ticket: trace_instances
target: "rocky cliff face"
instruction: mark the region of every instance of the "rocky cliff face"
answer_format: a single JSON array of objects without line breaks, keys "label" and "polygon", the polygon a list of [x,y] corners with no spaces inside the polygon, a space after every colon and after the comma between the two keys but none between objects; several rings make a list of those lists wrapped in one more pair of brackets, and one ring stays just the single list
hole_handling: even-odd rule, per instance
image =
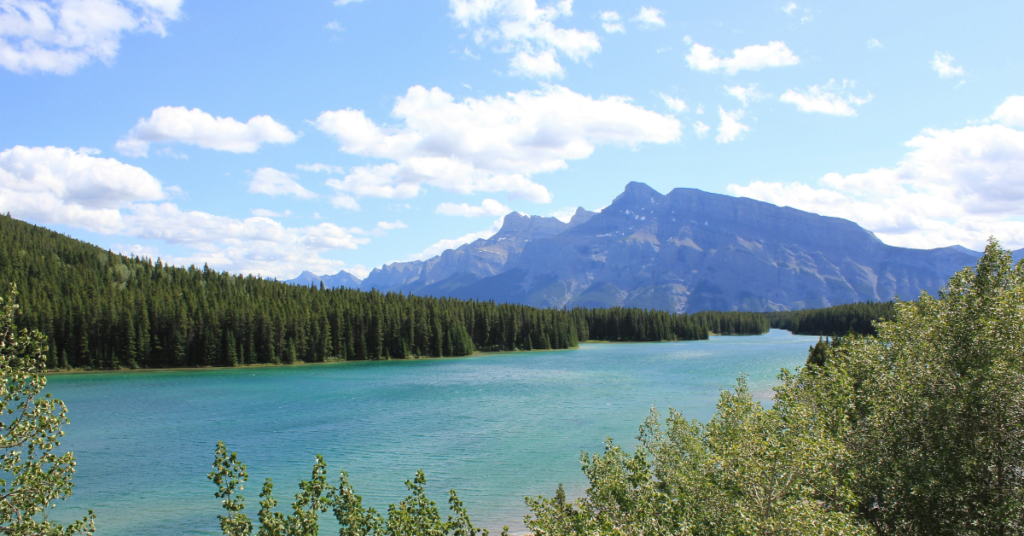
[{"label": "rocky cliff face", "polygon": [[677,189],[664,196],[642,183],[633,182],[600,214],[578,212],[569,225],[552,218],[507,215],[503,229],[492,238],[468,244],[421,263],[395,263],[374,271],[363,283],[363,288],[410,291],[415,293],[523,303],[543,307],[599,307],[623,305],[683,312],[714,310],[764,311],[822,307],[865,300],[914,299],[923,291],[934,293],[959,269],[974,264],[979,254],[960,247],[918,250],[888,246],[854,223],[748,199],[708,193],[692,189]]},{"label": "rocky cliff face", "polygon": [[453,250],[447,250],[440,255],[429,260],[389,264],[373,270],[363,282],[361,288],[367,290],[374,288],[385,291],[389,290],[437,295],[445,295],[444,289],[454,289],[477,280],[502,273],[506,267],[516,263],[525,245],[530,242],[555,236],[595,215],[580,208],[569,225],[553,217],[528,216],[515,212],[506,215],[500,230],[488,240],[480,239]]}]

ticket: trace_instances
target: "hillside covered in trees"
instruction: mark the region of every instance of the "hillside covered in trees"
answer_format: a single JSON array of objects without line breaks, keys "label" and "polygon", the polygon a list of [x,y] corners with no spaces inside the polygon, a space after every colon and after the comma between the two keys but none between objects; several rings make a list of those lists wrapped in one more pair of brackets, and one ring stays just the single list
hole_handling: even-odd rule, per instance
[{"label": "hillside covered in trees", "polygon": [[839,305],[825,308],[765,313],[772,328],[788,330],[795,334],[827,336],[840,336],[852,333],[860,335],[876,335],[876,330],[871,322],[880,320],[889,321],[895,319],[895,302],[864,302]]},{"label": "hillside covered in trees", "polygon": [[702,313],[687,315],[627,308],[557,310],[518,305],[351,290],[295,286],[258,277],[233,275],[205,268],[178,268],[148,259],[115,254],[49,230],[0,215],[0,283],[15,283],[20,294],[19,327],[42,331],[50,348],[49,368],[155,368],[402,358],[425,356],[465,356],[474,352],[571,348],[586,340],[631,341],[690,340],[707,338],[709,333],[756,334],[769,330],[767,318],[753,313]]}]

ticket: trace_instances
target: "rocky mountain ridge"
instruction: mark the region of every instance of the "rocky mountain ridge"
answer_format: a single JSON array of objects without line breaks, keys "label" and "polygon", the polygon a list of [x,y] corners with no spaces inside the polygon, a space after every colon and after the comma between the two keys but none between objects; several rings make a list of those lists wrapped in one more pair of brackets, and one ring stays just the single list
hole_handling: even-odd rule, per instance
[{"label": "rocky mountain ridge", "polygon": [[934,293],[959,269],[973,264],[980,254],[958,246],[928,250],[891,247],[853,222],[751,200],[680,187],[664,195],[641,183],[633,182],[607,207],[597,214],[580,209],[568,224],[553,218],[509,214],[497,235],[462,246],[425,261],[389,264],[375,270],[362,283],[361,288],[519,303],[543,307],[599,307],[622,305],[682,312],[705,310],[765,311],[821,307],[850,302],[916,298],[922,291]]}]

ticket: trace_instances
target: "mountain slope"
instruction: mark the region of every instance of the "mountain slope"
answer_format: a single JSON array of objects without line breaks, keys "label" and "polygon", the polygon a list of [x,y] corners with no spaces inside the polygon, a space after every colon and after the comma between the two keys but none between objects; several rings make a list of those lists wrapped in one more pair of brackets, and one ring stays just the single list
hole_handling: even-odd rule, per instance
[{"label": "mountain slope", "polygon": [[[923,291],[935,293],[956,270],[974,264],[979,254],[958,246],[925,251],[889,246],[853,222],[748,199],[679,188],[664,196],[642,183],[631,182],[609,207],[552,235],[537,234],[527,239],[509,232],[459,248],[469,251],[483,251],[500,237],[513,242],[521,249],[503,262],[490,265],[491,274],[451,266],[443,276],[425,282],[414,267],[392,264],[384,269],[407,274],[400,288],[418,293],[521,303],[543,307],[604,307],[620,305],[683,312],[706,310],[768,311],[813,308],[860,301],[886,301],[896,297],[913,300]],[[422,263],[427,265],[441,258],[460,255],[458,249]]]}]

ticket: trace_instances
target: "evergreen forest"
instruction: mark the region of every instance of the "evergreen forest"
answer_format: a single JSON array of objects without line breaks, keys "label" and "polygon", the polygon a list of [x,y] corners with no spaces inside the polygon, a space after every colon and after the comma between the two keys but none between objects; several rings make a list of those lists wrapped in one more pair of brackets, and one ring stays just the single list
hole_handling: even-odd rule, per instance
[{"label": "evergreen forest", "polygon": [[19,292],[18,327],[41,331],[49,348],[48,369],[96,369],[228,366],[256,364],[465,356],[474,352],[572,348],[582,341],[661,341],[706,339],[709,334],[760,334],[769,330],[769,319],[758,313],[704,312],[691,315],[627,308],[557,310],[517,305],[344,289],[330,289],[296,286],[254,276],[239,276],[204,268],[176,268],[151,259],[115,254],[47,229],[0,215],[0,282],[14,284]]}]

